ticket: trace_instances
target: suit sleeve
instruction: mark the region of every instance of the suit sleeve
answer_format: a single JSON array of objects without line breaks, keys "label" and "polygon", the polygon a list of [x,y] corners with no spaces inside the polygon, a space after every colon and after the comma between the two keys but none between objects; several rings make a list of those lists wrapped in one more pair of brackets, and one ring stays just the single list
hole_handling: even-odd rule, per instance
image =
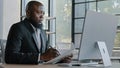
[{"label": "suit sleeve", "polygon": [[38,64],[38,55],[40,54],[36,53],[21,53],[20,50],[22,43],[21,43],[23,40],[23,36],[21,28],[22,27],[18,25],[20,24],[14,24],[11,28],[9,32],[6,45],[5,54],[5,61],[6,63],[15,64]]}]

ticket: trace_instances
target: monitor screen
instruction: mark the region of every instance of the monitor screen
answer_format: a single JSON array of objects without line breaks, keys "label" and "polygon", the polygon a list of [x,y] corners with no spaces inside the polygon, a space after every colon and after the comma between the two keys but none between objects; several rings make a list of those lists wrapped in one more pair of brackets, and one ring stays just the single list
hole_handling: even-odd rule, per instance
[{"label": "monitor screen", "polygon": [[97,46],[96,48],[96,43],[97,41],[101,41],[105,42],[106,46],[108,50],[109,55],[111,56],[113,47],[114,45],[114,41],[116,33],[117,26],[118,22],[118,20],[115,16],[108,14],[97,12],[92,11],[88,11],[86,15],[85,21],[83,29],[83,33],[81,39],[81,43],[79,49],[79,53],[78,58],[79,60],[88,59],[101,59],[100,51],[99,50]]}]

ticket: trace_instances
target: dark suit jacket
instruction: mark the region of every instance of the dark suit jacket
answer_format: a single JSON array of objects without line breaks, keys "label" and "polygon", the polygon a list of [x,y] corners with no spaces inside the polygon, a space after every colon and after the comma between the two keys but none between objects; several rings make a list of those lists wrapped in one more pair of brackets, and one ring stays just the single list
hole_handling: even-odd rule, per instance
[{"label": "dark suit jacket", "polygon": [[44,30],[41,30],[42,42],[42,47],[41,51],[39,48],[38,50],[37,44],[38,46],[36,39],[35,33],[30,23],[27,19],[24,20],[18,23],[12,25],[11,29],[10,30],[8,35],[6,47],[5,52],[5,62],[8,63],[23,64],[38,64],[38,54],[40,53],[44,53],[47,49],[49,47],[47,43],[47,39],[46,34]]}]

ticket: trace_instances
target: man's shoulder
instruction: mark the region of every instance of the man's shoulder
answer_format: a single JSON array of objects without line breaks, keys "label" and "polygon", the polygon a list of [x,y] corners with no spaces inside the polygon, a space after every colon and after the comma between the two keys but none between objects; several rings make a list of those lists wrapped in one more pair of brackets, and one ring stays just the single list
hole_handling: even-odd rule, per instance
[{"label": "man's shoulder", "polygon": [[19,21],[21,22],[14,23],[11,27],[12,30],[17,30],[15,29],[19,30],[17,29],[21,30],[22,28],[22,31],[25,26],[23,22],[24,21]]},{"label": "man's shoulder", "polygon": [[20,21],[13,24],[14,25],[23,25],[24,21]]},{"label": "man's shoulder", "polygon": [[12,27],[24,27],[25,23],[24,25],[24,20],[13,24]]}]

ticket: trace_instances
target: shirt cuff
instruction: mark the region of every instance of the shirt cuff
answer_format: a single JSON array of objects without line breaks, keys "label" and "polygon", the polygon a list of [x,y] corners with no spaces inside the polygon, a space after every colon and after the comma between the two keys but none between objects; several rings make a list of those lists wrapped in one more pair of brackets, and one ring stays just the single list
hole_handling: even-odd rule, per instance
[{"label": "shirt cuff", "polygon": [[40,59],[41,54],[39,52],[38,59],[38,63],[44,63],[44,61]]},{"label": "shirt cuff", "polygon": [[40,54],[39,52],[38,58],[38,62],[40,62]]}]

